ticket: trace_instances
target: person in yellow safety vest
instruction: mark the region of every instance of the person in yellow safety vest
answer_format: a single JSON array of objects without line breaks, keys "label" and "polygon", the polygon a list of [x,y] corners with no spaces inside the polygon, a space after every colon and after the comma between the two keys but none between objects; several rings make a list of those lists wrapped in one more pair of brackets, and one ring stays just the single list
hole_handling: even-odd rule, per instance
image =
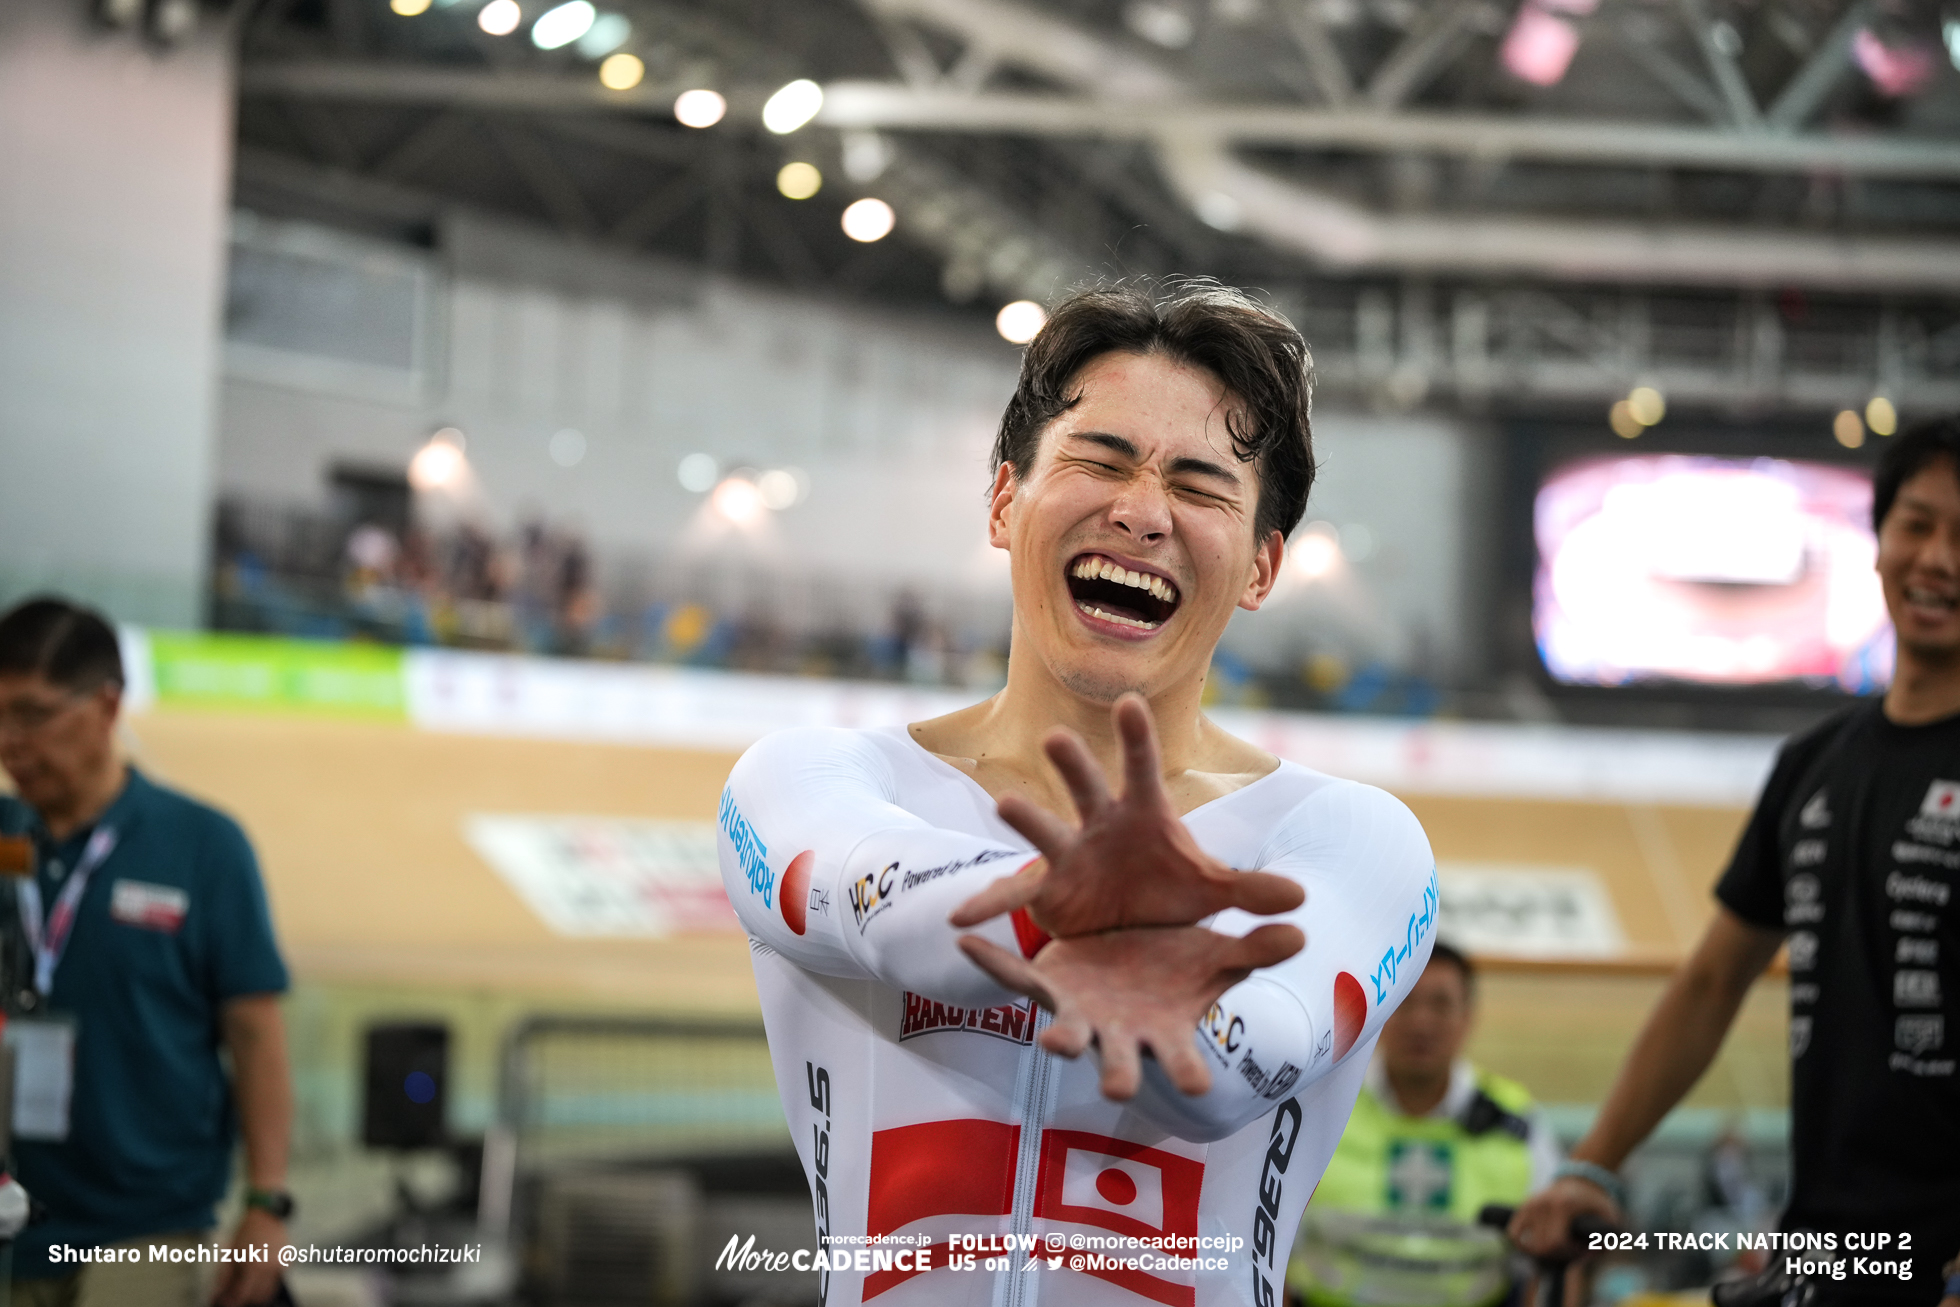
[{"label": "person in yellow safety vest", "polygon": [[1474,969],[1465,954],[1439,939],[1424,973],[1399,1010],[1387,1020],[1348,1126],[1305,1214],[1288,1276],[1295,1300],[1320,1307],[1475,1307],[1503,1301],[1512,1290],[1511,1260],[1501,1234],[1475,1226],[1477,1214],[1485,1204],[1515,1205],[1551,1182],[1561,1154],[1548,1123],[1522,1084],[1477,1069],[1459,1056],[1474,1016]]}]

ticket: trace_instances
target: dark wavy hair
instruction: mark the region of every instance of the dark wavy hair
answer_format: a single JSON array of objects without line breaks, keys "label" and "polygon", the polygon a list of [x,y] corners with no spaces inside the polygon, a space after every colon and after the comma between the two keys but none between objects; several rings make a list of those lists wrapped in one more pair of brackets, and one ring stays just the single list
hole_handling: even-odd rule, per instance
[{"label": "dark wavy hair", "polygon": [[67,690],[86,694],[106,683],[124,685],[124,671],[115,630],[99,612],[51,595],[40,595],[24,601],[0,617],[0,673],[43,676],[48,682]]},{"label": "dark wavy hair", "polygon": [[1313,376],[1310,352],[1301,335],[1284,317],[1236,290],[1207,279],[1180,279],[1158,287],[1135,283],[1081,290],[1060,303],[1024,354],[1017,388],[1002,417],[993,453],[993,468],[1011,463],[1018,478],[1031,466],[1044,427],[1082,399],[1077,376],[1092,360],[1109,353],[1158,354],[1211,373],[1242,406],[1227,416],[1227,428],[1239,461],[1256,464],[1259,492],[1254,527],[1258,541],[1274,530],[1288,536],[1302,518],[1316,470],[1312,450],[1310,415]]},{"label": "dark wavy hair", "polygon": [[1960,474],[1960,416],[1949,415],[1916,423],[1888,444],[1874,474],[1872,511],[1874,531],[1879,530],[1901,487],[1933,459],[1943,456],[1951,458],[1956,472]]}]

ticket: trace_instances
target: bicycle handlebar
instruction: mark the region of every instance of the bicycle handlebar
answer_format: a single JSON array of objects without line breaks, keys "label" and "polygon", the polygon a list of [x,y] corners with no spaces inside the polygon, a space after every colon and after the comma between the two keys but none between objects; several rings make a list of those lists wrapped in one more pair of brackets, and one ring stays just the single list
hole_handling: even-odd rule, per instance
[{"label": "bicycle handlebar", "polygon": [[[1569,1244],[1583,1249],[1594,1236],[1619,1232],[1619,1227],[1591,1213],[1579,1213],[1572,1218],[1567,1235]],[[1489,1204],[1480,1209],[1477,1219],[1479,1225],[1503,1231],[1507,1229],[1517,1210],[1513,1205]],[[1536,1258],[1540,1262],[1563,1265],[1572,1258]]]},{"label": "bicycle handlebar", "polygon": [[[1532,1258],[1538,1269],[1538,1280],[1541,1286],[1538,1301],[1548,1307],[1561,1307],[1565,1302],[1567,1270],[1584,1252],[1568,1256],[1542,1256]],[[1572,1247],[1585,1250],[1596,1234],[1618,1233],[1620,1228],[1591,1213],[1580,1213],[1573,1217],[1567,1231],[1567,1242]],[[1483,1207],[1478,1214],[1477,1224],[1506,1231],[1517,1211],[1512,1205],[1491,1204]]]}]

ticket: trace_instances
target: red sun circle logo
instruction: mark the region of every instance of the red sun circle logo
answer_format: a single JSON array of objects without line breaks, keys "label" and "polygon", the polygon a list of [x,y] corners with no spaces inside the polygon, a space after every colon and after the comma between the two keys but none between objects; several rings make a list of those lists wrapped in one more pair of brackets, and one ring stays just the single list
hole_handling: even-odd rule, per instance
[{"label": "red sun circle logo", "polygon": [[1098,1173],[1095,1183],[1098,1194],[1112,1205],[1127,1206],[1136,1200],[1138,1192],[1134,1179],[1124,1170],[1112,1167]]},{"label": "red sun circle logo", "polygon": [[794,858],[784,872],[779,889],[779,908],[786,923],[795,934],[800,936],[806,933],[809,886],[814,860],[814,851],[804,851]]},{"label": "red sun circle logo", "polygon": [[1351,974],[1344,971],[1336,976],[1333,997],[1334,1019],[1333,1057],[1337,1060],[1345,1056],[1354,1045],[1365,1025],[1368,1005],[1366,996],[1359,981]]}]

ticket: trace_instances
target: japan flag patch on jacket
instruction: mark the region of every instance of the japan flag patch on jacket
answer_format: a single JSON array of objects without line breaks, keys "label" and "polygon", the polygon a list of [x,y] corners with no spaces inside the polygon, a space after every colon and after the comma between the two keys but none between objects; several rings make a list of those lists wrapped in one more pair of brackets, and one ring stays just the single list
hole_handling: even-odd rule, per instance
[{"label": "japan flag patch on jacket", "polygon": [[1936,778],[1931,784],[1922,804],[1921,815],[1926,817],[1943,818],[1960,818],[1960,782]]}]

